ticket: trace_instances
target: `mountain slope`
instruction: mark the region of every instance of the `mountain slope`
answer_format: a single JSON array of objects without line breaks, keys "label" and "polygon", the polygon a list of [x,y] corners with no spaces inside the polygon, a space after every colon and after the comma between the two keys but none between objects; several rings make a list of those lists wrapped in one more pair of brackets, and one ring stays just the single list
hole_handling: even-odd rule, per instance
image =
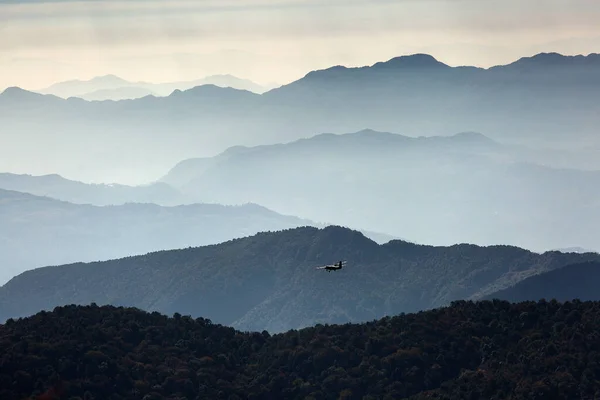
[{"label": "mountain slope", "polygon": [[[267,230],[276,230],[301,226],[325,226],[305,219],[278,214],[258,205],[227,206],[195,203],[168,207],[143,202],[145,198],[161,199],[161,188],[137,188],[103,185],[88,185],[63,179],[57,176],[36,177],[24,180],[17,176],[17,182],[29,187],[32,192],[47,193],[87,204],[76,204],[51,198],[0,189],[0,284],[5,282],[16,274],[31,268],[72,262],[104,260],[160,250],[217,243]],[[398,237],[375,232],[361,231],[380,244]],[[118,204],[114,206],[101,207],[97,204]],[[0,188],[4,182],[0,175]],[[137,200],[143,203],[131,203]]]},{"label": "mountain slope", "polygon": [[63,307],[0,326],[0,383],[0,397],[8,399],[39,395],[35,398],[122,398],[299,399],[444,399],[507,398],[522,400],[535,398],[592,399],[600,389],[600,383],[593,377],[600,373],[597,341],[592,339],[600,328],[600,302],[548,302],[512,304],[497,301],[479,303],[457,302],[446,308],[383,319],[363,324],[323,325],[272,336],[267,332],[241,332],[211,323],[205,319],[145,313],[134,309],[107,307]]},{"label": "mountain slope", "polygon": [[55,174],[36,176],[25,174],[0,173],[0,189],[29,193],[38,196],[45,196],[78,204],[109,205],[117,205],[127,203],[152,203],[160,205],[177,205],[194,202],[186,197],[177,190],[167,184],[161,182],[140,186],[131,186],[115,184],[88,184],[67,179]]},{"label": "mountain slope", "polygon": [[89,100],[112,100],[133,99],[149,95],[168,96],[175,90],[187,90],[194,87],[208,84],[213,85],[251,91],[255,93],[263,93],[269,89],[246,79],[241,79],[231,75],[214,75],[195,80],[164,83],[130,82],[114,75],[97,76],[89,80],[73,80],[60,82],[36,91],[42,94],[52,94],[61,98],[77,97]]},{"label": "mountain slope", "polygon": [[546,300],[555,299],[559,301],[569,301],[573,299],[578,299],[582,301],[593,301],[600,300],[600,294],[597,289],[600,285],[600,263],[596,262],[588,262],[579,264],[571,265],[530,277],[519,282],[513,286],[494,293],[485,297],[485,299],[496,299],[507,300],[513,302]]},{"label": "mountain slope", "polygon": [[172,207],[163,207],[153,204],[129,204],[101,207],[89,205],[79,205],[13,191],[0,190],[0,285],[13,276],[30,268],[74,262],[104,260],[165,249],[181,248],[221,242],[230,239],[254,234],[260,231],[281,229],[313,224],[309,221],[278,214],[257,205],[225,206],[210,204],[196,204]]},{"label": "mountain slope", "polygon": [[[324,221],[402,236],[421,243],[445,244],[459,242],[482,244],[506,243],[539,251],[576,246],[597,249],[600,229],[600,171],[582,171],[571,169],[557,169],[525,162],[526,157],[517,150],[476,133],[464,133],[448,137],[413,138],[389,133],[365,130],[345,135],[323,134],[289,143],[251,147],[236,146],[212,158],[190,159],[177,164],[161,180],[202,201],[232,204],[240,201],[257,203],[283,214],[300,215],[315,221]],[[222,182],[237,182],[227,186]]]},{"label": "mountain slope", "polygon": [[[30,173],[41,174],[45,165],[54,165],[53,171],[79,179],[107,181],[107,163],[111,177],[135,175],[136,182],[150,180],[178,161],[189,158],[210,156],[234,145],[255,145],[293,140],[309,136],[317,132],[351,132],[369,127],[380,131],[399,132],[413,136],[446,135],[467,130],[485,133],[494,139],[531,142],[546,146],[579,148],[590,152],[587,163],[598,169],[599,152],[590,150],[598,143],[596,128],[600,121],[595,105],[600,103],[600,57],[593,55],[573,59],[558,55],[565,65],[557,69],[555,59],[541,55],[502,67],[489,69],[447,66],[426,55],[413,55],[358,68],[334,67],[309,73],[301,79],[259,95],[248,91],[205,85],[163,97],[148,96],[134,100],[91,102],[76,98],[66,100],[51,96],[18,95],[11,88],[0,95],[0,116],[3,122],[3,140],[11,145],[0,148],[0,170],[25,171],[26,165],[36,165],[41,170]],[[29,143],[39,143],[33,152]],[[66,143],[64,147],[56,147],[55,142]]]},{"label": "mountain slope", "polygon": [[[322,229],[307,227],[264,233],[215,245],[154,253],[103,262],[41,268],[22,273],[0,288],[0,319],[27,315],[62,304],[86,304],[91,303],[133,306],[146,310],[202,316],[242,329],[280,331],[314,324],[369,320],[387,315],[436,307],[457,299],[476,298],[509,286],[530,275],[580,261],[600,259],[598,254],[564,254],[556,252],[539,255],[522,249],[500,246],[484,248],[471,245],[444,247],[421,246],[400,241],[379,245],[358,232],[343,228],[332,226]],[[315,266],[340,260],[348,259],[348,267],[333,274],[315,270]]]},{"label": "mountain slope", "polygon": [[77,96],[78,97],[90,101],[104,101],[109,100],[116,101],[141,98],[147,96],[157,96],[157,93],[147,89],[134,86],[124,86],[119,88],[103,89],[97,90]]}]

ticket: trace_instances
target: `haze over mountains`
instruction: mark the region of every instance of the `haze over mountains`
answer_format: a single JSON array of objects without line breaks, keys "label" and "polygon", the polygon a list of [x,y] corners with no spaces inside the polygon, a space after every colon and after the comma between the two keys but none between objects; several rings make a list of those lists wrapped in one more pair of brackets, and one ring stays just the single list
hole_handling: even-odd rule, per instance
[{"label": "haze over mountains", "polygon": [[587,399],[600,398],[600,147],[600,8],[595,0],[327,1],[278,0],[124,1],[0,0],[0,400],[103,399],[344,400]]},{"label": "haze over mountains", "polygon": [[[4,317],[24,315],[64,302],[119,304],[208,317],[244,329],[279,331],[321,322],[354,321],[442,306],[452,300],[490,296],[538,273],[542,282],[547,271],[597,259],[598,255],[580,249],[600,250],[600,168],[597,133],[600,76],[598,55],[570,57],[546,53],[494,68],[450,67],[425,54],[401,57],[362,68],[335,67],[309,73],[302,79],[261,94],[212,84],[121,101],[89,101],[58,90],[108,90],[125,87],[117,76],[84,82],[68,82],[51,89],[68,99],[10,88],[0,94],[0,115],[4,126],[0,165],[0,203],[3,280],[19,274],[0,289],[0,303]],[[358,269],[355,275],[314,275],[314,265],[348,258]],[[550,249],[576,249],[575,253],[545,252]],[[357,231],[333,227],[316,230],[330,224],[348,226]],[[396,237],[420,244],[396,241],[379,246]]]},{"label": "haze over mountains", "polygon": [[77,204],[90,204],[102,206],[107,205],[116,205],[128,203],[150,203],[167,206],[173,206],[193,203],[193,199],[186,196],[174,187],[162,182],[158,182],[146,185],[133,186],[116,184],[89,184],[64,178],[56,174],[39,176],[23,174],[0,173],[0,189],[28,193],[38,196],[42,196]]},{"label": "haze over mountains", "polygon": [[242,202],[253,202],[283,214],[298,215],[317,221],[327,221],[407,238],[414,242],[441,245],[464,242],[485,245],[503,243],[540,251],[577,246],[599,251],[600,228],[600,172],[553,168],[541,165],[553,156],[518,146],[505,145],[476,133],[462,133],[447,137],[429,137],[413,138],[389,133],[366,130],[346,135],[323,134],[291,143],[253,147],[233,147],[215,157],[191,159],[178,164],[160,180],[199,201],[235,204]]},{"label": "haze over mountains", "polygon": [[[326,226],[322,221],[318,223],[298,217],[281,215],[256,204],[244,204],[232,206],[191,202],[182,206],[177,200],[182,198],[177,191],[164,184],[157,184],[152,187],[135,187],[103,185],[91,185],[66,180],[56,175],[38,177],[0,174],[0,286],[19,273],[32,268],[82,261],[98,261],[146,253],[152,251],[175,249],[217,243],[263,231],[279,230],[299,226]],[[378,243],[384,243],[397,237],[375,232],[363,232]]]},{"label": "haze over mountains", "polygon": [[0,189],[0,285],[19,273],[32,268],[83,261],[105,260],[166,249],[172,249],[216,243],[265,231],[308,225],[313,222],[294,217],[280,215],[257,205],[225,206],[214,204],[198,204],[170,207],[138,203],[101,207],[91,205],[75,204],[44,197]]},{"label": "haze over mountains", "polygon": [[44,96],[12,87],[0,94],[0,116],[3,122],[3,138],[11,145],[0,148],[0,170],[22,173],[42,174],[53,173],[85,182],[114,182],[136,184],[152,181],[171,165],[188,158],[211,156],[232,146],[282,143],[324,132],[342,133],[359,131],[365,128],[414,136],[448,135],[466,131],[475,131],[505,143],[513,142],[526,143],[539,148],[567,147],[581,152],[581,163],[598,170],[598,141],[595,135],[600,121],[596,104],[600,103],[600,55],[564,56],[553,53],[544,53],[531,57],[525,57],[510,64],[487,69],[472,67],[451,67],[428,55],[404,56],[358,68],[334,67],[309,73],[299,80],[261,94],[206,84],[183,91],[177,90],[165,97],[150,97],[114,102],[89,102],[78,98],[63,99],[50,95]]},{"label": "haze over mountains", "polygon": [[197,80],[165,83],[131,82],[114,75],[105,75],[86,80],[74,80],[57,83],[43,89],[35,91],[42,94],[51,94],[66,99],[72,97],[76,97],[91,101],[135,99],[147,96],[167,96],[176,90],[186,90],[203,85],[215,85],[221,87],[229,87],[241,90],[247,90],[258,94],[268,91],[278,85],[262,86],[246,79],[241,79],[231,75],[213,75]]},{"label": "haze over mountains", "polygon": [[[14,278],[0,289],[0,319],[29,315],[43,309],[50,310],[57,305],[90,303],[134,306],[145,310],[199,316],[244,330],[278,332],[321,323],[357,322],[447,305],[452,300],[477,299],[508,287],[531,275],[586,261],[600,261],[600,254],[565,254],[557,252],[539,254],[508,246],[480,247],[466,244],[443,247],[424,246],[400,241],[393,241],[380,245],[358,232],[340,227],[331,226],[326,228],[301,227],[280,232],[262,233],[216,245],[154,253],[104,262],[87,264],[78,263],[28,271]],[[314,268],[339,259],[349,259],[348,267],[334,273],[328,273]]]}]

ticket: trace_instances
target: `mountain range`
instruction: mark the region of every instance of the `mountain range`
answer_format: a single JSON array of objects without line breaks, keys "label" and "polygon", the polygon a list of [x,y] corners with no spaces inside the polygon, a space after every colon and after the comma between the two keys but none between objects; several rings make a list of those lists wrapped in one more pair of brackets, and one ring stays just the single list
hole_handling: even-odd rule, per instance
[{"label": "mountain range", "polygon": [[67,179],[57,174],[50,174],[38,176],[27,174],[0,173],[0,189],[28,193],[38,196],[42,196],[77,204],[89,204],[101,206],[108,205],[116,205],[128,203],[151,203],[159,205],[170,206],[189,204],[193,203],[193,199],[185,197],[180,191],[165,183],[159,182],[143,185],[135,186],[116,184],[91,184]]},{"label": "mountain range", "polygon": [[[0,175],[0,284],[4,283],[17,274],[32,268],[82,261],[106,260],[154,251],[182,248],[217,243],[261,232],[303,226],[325,226],[323,224],[296,217],[282,215],[255,204],[246,204],[234,206],[200,203],[165,206],[154,204],[143,199],[169,198],[161,195],[162,188],[152,189],[103,185],[91,185],[65,180],[58,176],[30,177]],[[391,235],[362,231],[380,244],[396,238]],[[25,193],[2,188],[7,181],[31,192]],[[57,200],[53,195],[59,195],[64,200]],[[30,193],[37,192],[37,196]]]},{"label": "mountain range", "polygon": [[227,206],[212,204],[197,204],[181,206],[164,207],[153,204],[134,203],[101,207],[92,205],[74,204],[50,198],[0,189],[0,283],[4,283],[17,274],[31,268],[75,262],[105,260],[166,249],[171,249],[215,243],[264,231],[309,225],[310,221],[278,214],[257,205]]},{"label": "mountain range", "polygon": [[277,86],[277,85],[262,86],[246,79],[241,79],[231,75],[214,75],[195,80],[164,83],[131,82],[114,75],[105,75],[86,80],[72,80],[57,83],[43,89],[35,90],[42,94],[51,94],[63,98],[76,97],[90,101],[94,101],[134,99],[149,96],[167,96],[176,90],[187,90],[197,86],[210,84],[222,87],[229,87],[241,90],[246,90],[256,93],[263,93]]},{"label": "mountain range", "polygon": [[[592,253],[581,254],[553,252],[540,254],[509,246],[495,246],[483,247],[465,244],[441,247],[412,244],[397,239],[380,245],[356,231],[335,226],[323,228],[301,227],[275,232],[266,232],[213,245],[158,252],[106,261],[39,268],[22,273],[0,288],[0,320],[29,315],[61,305],[91,303],[130,306],[168,314],[177,313],[199,316],[243,330],[278,332],[321,323],[341,323],[366,321],[386,316],[444,306],[454,300],[467,299],[475,300],[511,286],[530,276],[585,261],[600,261],[600,254]],[[334,262],[340,259],[348,260],[348,266],[331,274],[314,268],[319,265]]]},{"label": "mountain range", "polygon": [[[398,57],[369,66],[353,68],[338,66],[310,72],[298,80],[260,94],[244,90],[207,85],[174,91],[166,97],[147,96],[138,99],[113,102],[92,102],[77,98],[63,99],[53,95],[44,95],[9,87],[0,96],[0,117],[3,122],[2,142],[11,144],[0,149],[0,170],[41,174],[49,170],[82,181],[109,181],[146,182],[153,179],[169,166],[187,158],[211,156],[235,145],[253,146],[270,143],[280,143],[311,136],[318,132],[353,132],[367,128],[413,136],[449,135],[464,131],[482,132],[491,138],[502,142],[527,143],[543,147],[583,149],[587,152],[588,163],[598,169],[598,143],[596,128],[600,123],[596,107],[600,100],[600,55],[564,56],[553,53],[544,53],[529,57],[525,57],[510,64],[486,69],[473,67],[451,67],[423,54]],[[33,164],[38,170],[28,170]]]},{"label": "mountain range", "polygon": [[414,138],[390,133],[365,130],[350,134],[323,134],[289,143],[251,147],[235,146],[214,157],[188,159],[177,164],[160,181],[199,201],[232,204],[251,201],[281,213],[386,233],[420,243],[447,244],[464,242],[484,245],[500,243],[514,245],[538,251],[577,246],[597,250],[600,230],[600,172],[550,167],[530,161],[544,162],[544,156],[522,146],[506,145],[477,133],[467,132],[451,136]]}]

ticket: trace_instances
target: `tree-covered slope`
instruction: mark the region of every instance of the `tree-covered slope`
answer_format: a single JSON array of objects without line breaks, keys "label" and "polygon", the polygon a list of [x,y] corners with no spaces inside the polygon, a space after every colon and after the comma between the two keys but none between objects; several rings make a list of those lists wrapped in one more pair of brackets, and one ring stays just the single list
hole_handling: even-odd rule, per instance
[{"label": "tree-covered slope", "polygon": [[484,298],[489,299],[498,299],[516,302],[532,300],[530,301],[536,301],[542,299],[548,300],[553,299],[560,301],[567,301],[576,298],[583,300],[600,300],[600,262],[587,262],[567,266],[527,278],[510,287],[489,295]]},{"label": "tree-covered slope", "polygon": [[[264,233],[215,245],[152,253],[102,262],[73,264],[26,271],[0,288],[0,319],[28,315],[63,304],[87,304],[91,302],[138,307],[145,310],[201,316],[242,329],[279,331],[322,323],[362,321],[402,312],[409,312],[441,306],[457,299],[476,298],[507,287],[530,275],[577,262],[600,259],[598,254],[565,254],[557,252],[539,254],[508,246],[481,247],[467,244],[444,247],[417,245],[401,241],[393,241],[380,245],[356,231],[334,226],[322,229],[306,227]],[[348,266],[331,274],[314,268],[319,265],[334,262],[341,259],[348,260]]]},{"label": "tree-covered slope", "polygon": [[194,319],[176,314],[172,318],[156,313],[149,314],[136,309],[92,306],[69,306],[0,325],[0,398],[5,399],[48,399],[54,398],[87,399],[300,399],[328,400],[393,399],[591,399],[600,395],[600,342],[596,339],[600,325],[600,302],[530,302],[515,304],[500,301],[470,302],[460,301],[446,308],[385,318],[361,324],[324,325],[272,335],[267,332],[241,332],[215,324],[203,318]]}]

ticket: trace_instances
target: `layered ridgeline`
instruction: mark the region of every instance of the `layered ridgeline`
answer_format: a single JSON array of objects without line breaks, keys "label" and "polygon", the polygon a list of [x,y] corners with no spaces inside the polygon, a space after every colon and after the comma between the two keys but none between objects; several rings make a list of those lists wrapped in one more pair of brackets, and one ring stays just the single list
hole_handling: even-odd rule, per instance
[{"label": "layered ridgeline", "polygon": [[[3,142],[10,145],[0,147],[0,170],[23,171],[39,174],[49,170],[80,180],[110,180],[147,181],[182,159],[212,155],[234,145],[253,145],[293,140],[323,132],[353,132],[367,127],[410,135],[446,135],[467,130],[483,132],[493,138],[528,141],[534,140],[544,145],[559,145],[591,149],[590,142],[596,140],[596,128],[600,123],[596,105],[600,102],[600,55],[569,57],[556,54],[540,54],[533,57],[525,57],[511,64],[487,69],[471,67],[451,67],[427,55],[402,56],[369,66],[353,68],[338,66],[309,73],[299,80],[262,94],[211,85],[203,85],[182,91],[176,90],[167,97],[148,96],[134,100],[92,102],[77,98],[64,99],[51,95],[44,95],[9,87],[0,96],[0,113]],[[596,153],[590,160],[597,168],[599,158]],[[34,164],[37,170],[26,169]],[[29,143],[37,143],[33,150]]]},{"label": "layered ridgeline", "polygon": [[194,319],[176,314],[171,318],[156,313],[150,314],[134,309],[107,307],[63,307],[0,326],[0,397],[4,399],[46,398],[225,399],[407,399],[411,400],[430,399],[589,399],[597,397],[600,385],[596,377],[600,372],[599,346],[596,337],[600,328],[600,302],[532,302],[516,304],[488,302],[457,302],[449,307],[416,314],[400,315],[363,324],[323,325],[272,336],[267,332],[246,333],[214,324],[202,318]]},{"label": "layered ridgeline", "polygon": [[[11,317],[25,316],[60,305],[97,303],[140,307],[145,310],[201,316],[241,329],[277,332],[314,324],[369,320],[403,312],[409,312],[441,306],[457,299],[479,298],[510,286],[529,276],[570,264],[600,259],[598,254],[567,254],[556,252],[540,254],[509,246],[480,247],[464,244],[447,247],[436,247],[393,241],[380,245],[356,231],[334,226],[325,228],[303,227],[276,232],[264,233],[215,245],[154,253],[97,263],[81,263],[30,270],[16,277],[0,288],[0,320]],[[314,267],[343,259],[349,261],[346,268],[330,274]]]},{"label": "layered ridgeline", "polygon": [[[64,201],[19,192],[0,189],[0,286],[16,275],[31,268],[77,262],[105,260],[167,249],[174,249],[218,243],[231,239],[247,236],[263,231],[273,231],[302,226],[323,226],[323,224],[291,216],[282,215],[255,204],[246,204],[238,206],[226,206],[215,204],[194,204],[168,207],[147,203],[132,203],[113,206],[98,206],[87,204],[74,204]],[[156,198],[156,192],[145,193],[145,188],[123,188],[100,185],[88,185],[63,180],[59,178],[43,177],[58,185],[44,185],[45,179],[26,179],[28,189],[35,192],[49,192],[60,195],[62,187],[62,197],[81,201],[85,199],[95,203],[116,202],[139,195]],[[366,235],[379,242],[390,241],[393,236],[364,231]],[[4,181],[0,175],[0,188]]]},{"label": "layered ridgeline", "polygon": [[105,75],[86,80],[74,80],[59,82],[43,89],[36,90],[37,93],[50,94],[63,98],[76,97],[92,101],[136,99],[146,96],[168,96],[175,90],[186,90],[198,86],[210,84],[221,87],[230,87],[241,90],[246,90],[256,93],[263,93],[276,86],[274,85],[263,86],[249,80],[240,78],[230,75],[214,75],[195,80],[164,83],[136,82],[126,80],[114,75]]},{"label": "layered ridgeline", "polygon": [[57,174],[36,175],[24,174],[0,173],[0,189],[29,193],[38,196],[44,196],[76,204],[109,205],[118,205],[128,203],[149,203],[170,206],[194,203],[193,198],[184,195],[179,191],[166,183],[158,182],[145,185],[134,186],[117,184],[93,184],[67,179]]},{"label": "layered ridgeline", "polygon": [[389,133],[364,130],[350,134],[323,134],[285,144],[250,147],[235,146],[215,157],[189,159],[178,164],[161,179],[189,196],[204,201],[224,203],[255,202],[278,212],[396,235],[421,243],[445,244],[465,242],[484,245],[502,243],[540,251],[577,245],[597,251],[600,235],[600,172],[550,168],[526,160],[545,161],[541,155],[522,147],[505,145],[478,133],[463,133],[447,137],[425,137],[415,138]]}]

